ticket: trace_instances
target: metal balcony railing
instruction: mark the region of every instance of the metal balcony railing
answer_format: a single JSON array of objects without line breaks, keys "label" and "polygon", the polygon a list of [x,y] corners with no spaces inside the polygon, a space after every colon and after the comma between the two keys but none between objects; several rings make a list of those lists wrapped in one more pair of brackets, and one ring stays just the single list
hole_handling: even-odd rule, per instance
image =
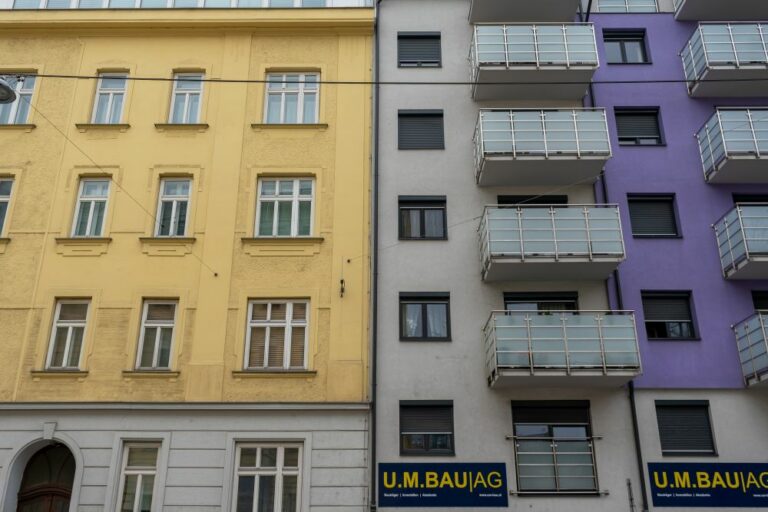
[{"label": "metal balcony railing", "polygon": [[768,25],[757,23],[729,23],[727,24],[700,24],[686,45],[681,52],[682,59],[686,78],[689,82],[689,90],[693,89],[697,81],[702,80],[709,68],[730,68],[734,69],[749,68],[763,68],[768,66]]},{"label": "metal balcony railing", "polygon": [[[594,443],[599,438],[590,436],[578,437],[540,437],[514,436],[518,490],[519,494],[534,493],[563,493],[572,494],[597,492],[598,487]],[[571,430],[578,430],[577,426]]]},{"label": "metal balcony railing", "polygon": [[763,259],[768,258],[768,204],[739,204],[718,221],[714,226],[723,273],[726,278],[731,277],[748,263],[756,258]]},{"label": "metal balcony railing", "polygon": [[[706,180],[718,171],[723,163],[730,158],[768,158],[768,108],[756,108],[754,109],[718,109],[712,117],[697,133],[697,137]],[[768,169],[766,169],[765,175],[768,182]]]},{"label": "metal balcony railing", "polygon": [[474,35],[470,52],[470,61],[472,65],[472,82],[477,81],[480,68],[486,66],[512,68],[519,66],[542,68],[553,67],[564,68],[579,67],[589,67],[596,68],[599,64],[593,24],[506,24],[504,25],[474,25]]},{"label": "metal balcony railing", "polygon": [[596,0],[593,5],[594,12],[607,13],[649,13],[658,12],[657,0]]},{"label": "metal balcony railing", "polygon": [[540,259],[559,260],[578,259],[591,261],[601,259],[624,259],[625,251],[619,210],[616,205],[551,205],[529,206],[486,206],[479,228],[479,236],[483,269],[487,270],[494,258],[515,259],[520,261]]},{"label": "metal balcony railing", "polygon": [[539,372],[557,370],[566,375],[597,371],[607,376],[614,372],[640,371],[641,367],[634,315],[633,311],[493,311],[484,328],[487,370],[491,381],[503,370],[521,370],[534,376]]},{"label": "metal balcony railing", "polygon": [[765,327],[768,320],[768,312],[761,311],[737,324],[733,327],[736,339],[742,371],[747,386],[757,384],[768,379],[768,332]]},{"label": "metal balcony railing", "polygon": [[332,8],[373,7],[373,0],[0,0],[0,9],[49,9],[53,10],[70,9],[134,9],[191,8]]}]

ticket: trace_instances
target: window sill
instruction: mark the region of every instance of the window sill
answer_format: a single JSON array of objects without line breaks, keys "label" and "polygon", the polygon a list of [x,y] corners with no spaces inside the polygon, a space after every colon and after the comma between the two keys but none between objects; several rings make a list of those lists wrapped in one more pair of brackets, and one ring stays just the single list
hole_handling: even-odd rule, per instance
[{"label": "window sill", "polygon": [[405,343],[413,342],[414,343],[421,343],[434,342],[441,343],[452,342],[452,338],[400,338],[399,341]]},{"label": "window sill", "polygon": [[205,123],[155,123],[155,128],[159,131],[178,130],[197,131],[201,132],[205,131],[209,128],[209,124]]},{"label": "window sill", "polygon": [[99,256],[106,253],[113,238],[103,237],[61,237],[55,239],[57,247],[56,249],[57,253],[66,256]]},{"label": "window sill", "polygon": [[122,375],[124,379],[141,378],[139,379],[147,378],[151,379],[156,378],[160,379],[165,378],[172,380],[176,380],[180,376],[180,371],[162,370],[140,370],[123,370]]},{"label": "window sill", "polygon": [[123,132],[130,128],[130,124],[123,124],[117,123],[113,124],[105,123],[76,123],[75,125],[77,129],[81,132],[86,132],[92,130],[118,131]]},{"label": "window sill", "polygon": [[140,237],[140,241],[142,245],[142,252],[150,256],[183,256],[192,252],[192,246],[197,239],[193,237]]},{"label": "window sill", "polygon": [[295,237],[291,238],[269,237],[243,237],[241,240],[246,254],[257,257],[262,256],[311,256],[319,253],[321,244],[325,241],[323,237]]},{"label": "window sill", "polygon": [[233,371],[232,374],[235,379],[250,378],[312,378],[317,376],[317,371],[311,370],[291,370],[269,369],[253,369],[249,370],[245,370]]},{"label": "window sill", "polygon": [[0,254],[4,254],[6,250],[7,246],[11,241],[11,239],[9,238],[0,238]]},{"label": "window sill", "polygon": [[19,131],[23,131],[30,132],[38,126],[35,124],[0,124],[0,130]]},{"label": "window sill", "polygon": [[283,123],[253,123],[250,128],[257,129],[317,129],[324,130],[330,126],[326,123],[297,123],[293,124]]},{"label": "window sill", "polygon": [[41,378],[69,378],[81,380],[88,376],[89,371],[79,370],[53,369],[46,370],[31,370],[31,374],[34,380],[38,380]]}]

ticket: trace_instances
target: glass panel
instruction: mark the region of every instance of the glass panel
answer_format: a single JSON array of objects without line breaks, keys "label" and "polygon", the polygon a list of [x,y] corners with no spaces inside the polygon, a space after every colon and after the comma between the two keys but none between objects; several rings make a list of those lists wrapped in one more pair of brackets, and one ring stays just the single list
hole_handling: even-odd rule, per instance
[{"label": "glass panel", "polygon": [[259,477],[259,487],[257,507],[258,512],[275,512],[274,504],[275,500],[275,483],[276,477],[272,475],[267,476],[263,475]]},{"label": "glass panel", "polygon": [[199,121],[200,99],[200,94],[192,94],[188,96],[189,100],[187,119],[187,123],[196,123]]},{"label": "glass panel", "polygon": [[276,186],[277,182],[273,180],[266,180],[261,182],[261,191],[262,195],[266,195],[268,196],[275,195],[276,191]]},{"label": "glass panel", "polygon": [[622,46],[621,42],[617,41],[606,41],[605,44],[606,58],[608,63],[620,63],[624,62],[623,57],[622,50]]},{"label": "glass panel", "polygon": [[128,451],[127,467],[147,467],[154,468],[156,464],[158,449],[157,447],[153,447],[131,446]]},{"label": "glass panel", "polygon": [[257,454],[258,450],[257,448],[241,448],[240,457],[240,467],[249,468],[256,467]]},{"label": "glass panel", "polygon": [[282,507],[282,512],[296,512],[298,504],[297,499],[297,489],[298,477],[295,475],[284,475],[283,480]]},{"label": "glass panel", "polygon": [[306,94],[306,92],[304,96],[303,117],[304,117],[303,122],[309,124],[316,123],[316,109],[317,107],[316,102],[317,98],[316,94]]},{"label": "glass panel", "polygon": [[408,338],[421,337],[423,336],[422,316],[422,304],[405,304],[403,314],[403,324],[402,328],[404,337]]},{"label": "glass panel", "polygon": [[166,0],[141,0],[141,8],[166,8],[167,4]]},{"label": "glass panel", "polygon": [[[267,115],[267,123],[277,124],[281,122],[280,116],[281,112],[281,107],[282,95],[278,94],[271,94],[268,96]],[[274,85],[276,86],[277,84],[270,84],[270,88]]]},{"label": "glass panel", "polygon": [[278,183],[278,194],[282,196],[287,196],[289,197],[293,195],[294,187],[294,180],[280,180]]},{"label": "glass panel", "polygon": [[284,461],[284,466],[291,468],[298,467],[299,448],[285,448]]},{"label": "glass panel", "polygon": [[63,303],[60,305],[59,320],[64,321],[84,321],[86,318],[88,307],[88,303]]},{"label": "glass panel", "polygon": [[142,483],[140,493],[140,505],[139,512],[151,512],[153,491],[154,483],[155,478],[154,475],[142,475]]},{"label": "glass panel", "polygon": [[158,236],[169,236],[171,233],[172,212],[173,208],[173,202],[165,201],[161,203],[159,219]]},{"label": "glass panel", "polygon": [[153,365],[154,350],[155,346],[157,331],[157,327],[149,327],[144,330],[144,335],[142,351],[140,359],[140,367],[145,368],[151,368]]},{"label": "glass panel", "polygon": [[294,124],[298,122],[298,94],[285,94],[285,110],[284,123],[290,124]]},{"label": "glass panel", "polygon": [[264,358],[266,343],[266,327],[255,327],[251,329],[249,361],[249,367],[257,368],[264,367]]},{"label": "glass panel", "polygon": [[177,224],[176,229],[174,234],[177,236],[184,236],[186,231],[187,213],[187,201],[177,201]]},{"label": "glass panel", "polygon": [[401,209],[402,235],[405,238],[421,238],[421,210],[417,209]]},{"label": "glass panel", "polygon": [[4,228],[5,220],[7,214],[8,204],[7,202],[0,202],[0,234],[2,234]]},{"label": "glass panel", "polygon": [[138,479],[138,475],[126,475],[120,512],[133,512],[136,495],[135,496]]},{"label": "glass panel", "polygon": [[270,327],[268,361],[267,366],[273,368],[282,368],[284,364],[285,334],[285,327]]},{"label": "glass panel", "polygon": [[96,107],[96,112],[94,118],[94,122],[98,124],[106,123],[108,113],[107,108],[108,110],[109,94],[99,94]]},{"label": "glass panel", "polygon": [[274,234],[273,230],[274,216],[275,202],[271,201],[261,203],[259,219],[258,236],[273,236]]},{"label": "glass panel", "polygon": [[75,236],[87,236],[87,225],[90,211],[91,203],[90,201],[86,201],[80,203],[77,216],[77,220],[75,230]]},{"label": "glass panel", "polygon": [[174,97],[173,112],[172,110],[171,121],[173,123],[179,124],[184,122],[184,114],[186,107],[186,95],[177,93]]},{"label": "glass panel", "polygon": [[298,229],[297,236],[307,236],[311,234],[311,202],[307,201],[300,201],[299,204],[299,210]]},{"label": "glass panel", "polygon": [[292,316],[293,320],[305,320],[306,318],[307,307],[307,303],[301,302],[294,302],[293,305],[293,311]]},{"label": "glass panel", "polygon": [[162,328],[160,335],[160,347],[158,359],[158,367],[163,368],[168,368],[170,365],[170,358],[173,330],[172,328]]},{"label": "glass panel", "polygon": [[445,236],[444,225],[444,210],[440,209],[428,209],[424,211],[424,222],[425,236],[429,238],[442,238]]},{"label": "glass panel", "polygon": [[447,304],[427,304],[427,337],[444,338],[448,336]]},{"label": "glass panel", "polygon": [[64,363],[64,354],[66,347],[66,340],[68,335],[69,329],[65,327],[58,327],[55,332],[53,350],[51,360],[51,367],[62,367]]},{"label": "glass panel", "polygon": [[113,95],[113,100],[112,109],[110,117],[109,122],[113,124],[118,124],[121,120],[123,97],[122,93]]},{"label": "glass panel", "polygon": [[259,467],[266,468],[271,468],[276,467],[277,463],[277,448],[261,448],[261,461]]},{"label": "glass panel", "polygon": [[147,305],[147,321],[160,321],[171,322],[174,320],[175,312],[175,304],[170,304],[155,303]]},{"label": "glass panel", "polygon": [[428,436],[429,440],[428,449],[431,450],[451,450],[451,434],[432,434]]},{"label": "glass panel", "polygon": [[93,205],[94,209],[90,232],[87,234],[90,236],[100,236],[102,233],[102,229],[106,204],[106,202],[102,201],[96,201]]},{"label": "glass panel", "polygon": [[277,236],[291,236],[292,204],[290,201],[280,201],[278,204],[278,215]]},{"label": "glass panel", "polygon": [[269,305],[266,303],[252,303],[252,320],[258,320],[262,321],[267,320],[268,309]]},{"label": "glass panel", "polygon": [[251,476],[239,476],[238,481],[237,507],[236,512],[253,512],[253,506],[255,486],[255,477]]},{"label": "glass panel", "polygon": [[9,197],[11,193],[13,182],[10,180],[4,180],[0,181],[0,196],[5,197]]},{"label": "glass panel", "polygon": [[305,365],[304,361],[305,357],[304,355],[305,335],[305,327],[292,327],[291,343],[290,366],[293,368],[303,368]]},{"label": "glass panel", "polygon": [[287,305],[284,303],[271,303],[271,320],[275,321],[276,320],[285,320],[286,318]]}]

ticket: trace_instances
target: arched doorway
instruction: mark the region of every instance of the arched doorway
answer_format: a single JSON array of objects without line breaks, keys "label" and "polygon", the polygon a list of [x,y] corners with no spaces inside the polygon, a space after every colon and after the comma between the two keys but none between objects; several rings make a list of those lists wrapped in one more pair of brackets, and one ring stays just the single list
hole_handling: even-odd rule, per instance
[{"label": "arched doorway", "polygon": [[73,456],[67,447],[62,444],[52,444],[41,449],[30,458],[25,468],[17,501],[17,512],[67,512],[70,507],[70,500],[75,473],[76,464]]}]

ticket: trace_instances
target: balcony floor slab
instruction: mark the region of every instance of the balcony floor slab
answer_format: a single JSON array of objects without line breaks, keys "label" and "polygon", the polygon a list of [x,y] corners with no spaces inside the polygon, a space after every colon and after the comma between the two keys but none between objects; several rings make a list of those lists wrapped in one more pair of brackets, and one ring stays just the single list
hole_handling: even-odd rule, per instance
[{"label": "balcony floor slab", "polygon": [[730,0],[726,2],[722,0],[685,0],[676,12],[676,19],[680,21],[719,21],[723,20],[736,21],[768,20],[768,3],[763,0]]},{"label": "balcony floor slab", "polygon": [[476,83],[473,87],[473,98],[478,101],[493,100],[563,100],[577,101],[582,99],[586,93],[588,85],[594,74],[597,66],[571,67],[556,67],[516,66],[509,68],[502,64],[498,66],[484,65],[478,70]]},{"label": "balcony floor slab", "polygon": [[472,0],[469,17],[471,23],[500,21],[509,22],[565,22],[574,21],[578,10],[579,0]]},{"label": "balcony floor slab", "polygon": [[547,158],[533,155],[520,155],[516,157],[504,155],[493,155],[484,157],[477,179],[478,185],[483,186],[552,186],[571,185],[575,183],[588,184],[597,180],[609,155],[599,155],[579,158],[571,156],[556,156]]},{"label": "balcony floor slab", "polygon": [[533,387],[542,388],[617,388],[624,385],[641,374],[640,370],[635,368],[611,370],[605,375],[601,369],[572,371],[571,375],[566,374],[564,370],[536,370],[534,375],[527,369],[511,369],[499,368],[497,374],[489,378],[490,386],[497,391],[512,388],[529,388]]},{"label": "balcony floor slab", "polygon": [[764,184],[768,183],[768,154],[760,156],[754,154],[750,155],[744,154],[739,155],[732,155],[722,162],[717,170],[709,175],[707,181],[712,184]]},{"label": "balcony floor slab", "polygon": [[736,269],[731,271],[726,277],[730,280],[755,280],[768,279],[768,255],[763,254],[759,255],[750,255],[749,259],[742,262],[739,265]]},{"label": "balcony floor slab", "polygon": [[702,74],[701,81],[696,82],[690,90],[690,96],[700,98],[716,97],[739,98],[761,97],[766,95],[766,80],[768,80],[768,64],[756,64],[754,65],[744,65],[738,68],[732,67],[711,67]]},{"label": "balcony floor slab", "polygon": [[598,260],[590,260],[586,258],[572,259],[562,259],[558,261],[550,258],[544,259],[530,258],[523,261],[517,258],[494,257],[483,277],[485,282],[508,281],[556,280],[598,280],[607,279],[611,273],[615,270],[624,258],[616,257],[608,257]]}]

